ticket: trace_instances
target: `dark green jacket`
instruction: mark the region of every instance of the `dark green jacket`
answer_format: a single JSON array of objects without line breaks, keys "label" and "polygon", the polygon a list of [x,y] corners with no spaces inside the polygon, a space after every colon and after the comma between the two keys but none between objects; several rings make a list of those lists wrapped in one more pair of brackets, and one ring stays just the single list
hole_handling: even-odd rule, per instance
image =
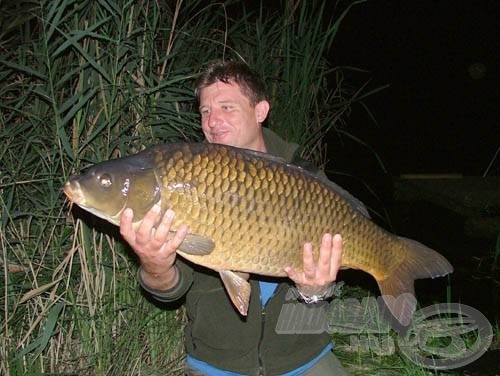
[{"label": "dark green jacket", "polygon": [[[280,278],[277,290],[263,309],[261,305],[258,276],[251,276],[250,282],[252,290],[247,318],[242,317],[233,306],[218,274],[208,269],[193,265],[178,258],[176,264],[179,269],[180,282],[171,290],[159,292],[151,290],[144,286],[156,299],[167,302],[178,300],[185,295],[185,303],[188,319],[185,329],[185,343],[187,354],[220,368],[248,375],[258,375],[259,371],[266,375],[276,375],[290,371],[308,362],[320,353],[330,341],[328,334],[277,334],[275,330],[278,318],[288,290],[293,287],[290,280]],[[298,145],[288,144],[273,133],[266,130],[264,134],[269,153],[282,157],[295,164],[303,164],[298,155]]]}]

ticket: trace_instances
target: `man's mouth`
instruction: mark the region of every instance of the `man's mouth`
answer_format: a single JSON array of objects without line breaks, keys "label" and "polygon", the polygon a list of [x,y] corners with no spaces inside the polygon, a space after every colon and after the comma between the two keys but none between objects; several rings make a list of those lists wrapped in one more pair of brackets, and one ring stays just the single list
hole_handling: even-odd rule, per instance
[{"label": "man's mouth", "polygon": [[223,138],[223,137],[230,132],[223,130],[222,131],[212,132],[211,133],[211,137],[215,140]]}]

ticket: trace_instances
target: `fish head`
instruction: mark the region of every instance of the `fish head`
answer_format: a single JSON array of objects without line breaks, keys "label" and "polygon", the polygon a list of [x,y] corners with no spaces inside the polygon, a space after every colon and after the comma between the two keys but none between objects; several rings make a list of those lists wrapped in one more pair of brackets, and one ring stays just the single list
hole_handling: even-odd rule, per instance
[{"label": "fish head", "polygon": [[83,174],[70,177],[62,189],[70,201],[87,211],[114,224],[119,225],[121,213],[127,208],[131,208],[134,213],[134,221],[139,222],[150,208],[156,203],[160,201],[161,195],[161,189],[154,170],[147,155],[141,153],[129,157],[111,160],[97,164],[91,167]]}]

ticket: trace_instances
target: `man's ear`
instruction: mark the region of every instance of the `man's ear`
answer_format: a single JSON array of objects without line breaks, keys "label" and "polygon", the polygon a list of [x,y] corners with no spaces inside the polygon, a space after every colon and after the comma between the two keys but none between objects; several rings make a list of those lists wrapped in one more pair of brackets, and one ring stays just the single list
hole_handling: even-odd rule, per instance
[{"label": "man's ear", "polygon": [[261,100],[255,107],[255,111],[257,120],[259,123],[263,123],[265,119],[266,119],[270,108],[270,103],[266,100]]}]

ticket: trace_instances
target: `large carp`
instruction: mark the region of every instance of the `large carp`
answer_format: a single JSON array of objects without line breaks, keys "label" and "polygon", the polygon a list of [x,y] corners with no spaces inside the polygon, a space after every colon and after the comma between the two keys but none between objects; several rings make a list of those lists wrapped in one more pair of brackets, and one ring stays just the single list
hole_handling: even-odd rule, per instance
[{"label": "large carp", "polygon": [[84,209],[115,224],[119,224],[120,215],[126,207],[133,208],[136,226],[153,204],[160,204],[163,212],[170,208],[175,212],[174,231],[181,223],[189,226],[189,234],[177,252],[187,260],[219,272],[232,301],[242,314],[246,314],[250,293],[250,285],[239,273],[253,273],[284,278],[286,265],[302,270],[303,243],[311,240],[316,257],[323,233],[341,233],[343,241],[342,267],[360,269],[372,275],[378,283],[384,300],[392,314],[404,325],[409,325],[415,308],[414,279],[443,276],[451,272],[453,268],[443,256],[418,242],[393,235],[370,221],[362,204],[341,188],[325,179],[266,154],[222,145],[203,143],[198,144],[180,143],[159,145],[128,157],[108,161],[95,165],[79,176],[71,177],[64,187],[64,191],[70,200]]}]

